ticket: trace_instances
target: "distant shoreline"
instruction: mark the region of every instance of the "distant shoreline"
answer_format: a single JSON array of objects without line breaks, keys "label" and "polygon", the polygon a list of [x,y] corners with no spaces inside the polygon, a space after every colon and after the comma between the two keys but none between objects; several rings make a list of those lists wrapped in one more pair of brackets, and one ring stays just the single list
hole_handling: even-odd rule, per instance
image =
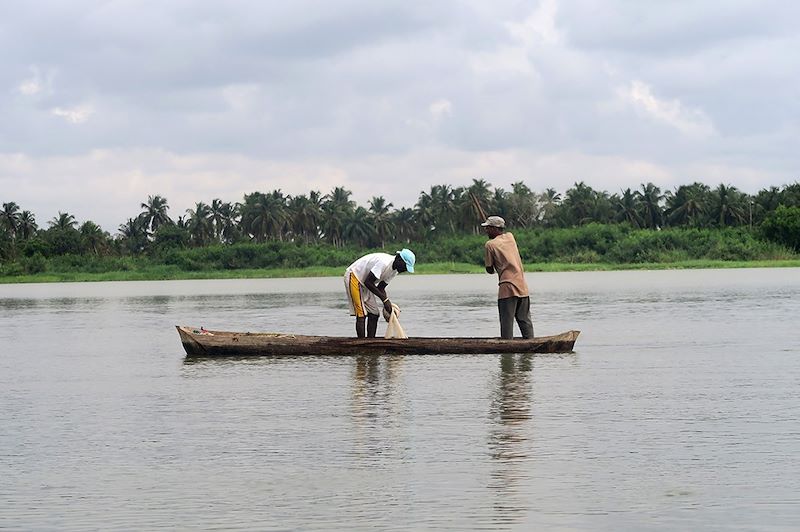
[{"label": "distant shoreline", "polygon": [[[138,270],[115,271],[99,273],[79,272],[45,272],[31,275],[9,276],[0,277],[0,284],[72,282],[132,281],[173,280],[294,278],[311,277],[334,277],[342,275],[346,266],[334,267],[282,268],[185,271],[174,267],[157,266]],[[783,260],[730,261],[716,260],[692,260],[663,263],[628,263],[622,264],[600,263],[537,263],[525,264],[525,271],[529,273],[536,272],[613,271],[640,270],[693,269],[756,268],[800,267],[800,259]],[[442,263],[418,264],[417,273],[424,275],[449,274],[473,274],[486,273],[482,266],[473,264],[452,262]]]}]

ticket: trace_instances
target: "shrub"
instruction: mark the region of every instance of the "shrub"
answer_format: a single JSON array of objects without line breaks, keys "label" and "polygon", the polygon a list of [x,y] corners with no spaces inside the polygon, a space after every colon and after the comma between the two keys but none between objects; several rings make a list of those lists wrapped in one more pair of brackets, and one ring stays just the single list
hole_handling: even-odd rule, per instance
[{"label": "shrub", "polygon": [[20,260],[20,264],[25,274],[35,274],[45,272],[47,269],[47,260],[42,254],[37,253],[30,257],[24,257]]},{"label": "shrub", "polygon": [[792,249],[796,252],[800,252],[800,207],[792,206],[779,205],[776,210],[769,214],[761,225],[761,230],[766,238],[772,241],[788,247]]},{"label": "shrub", "polygon": [[17,276],[26,274],[24,267],[19,262],[13,261],[15,262],[8,262],[0,265],[0,276]]}]

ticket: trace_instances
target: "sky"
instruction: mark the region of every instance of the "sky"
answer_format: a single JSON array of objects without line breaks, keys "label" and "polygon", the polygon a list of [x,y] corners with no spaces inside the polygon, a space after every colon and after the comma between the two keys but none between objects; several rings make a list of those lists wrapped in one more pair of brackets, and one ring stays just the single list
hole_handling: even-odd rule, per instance
[{"label": "sky", "polygon": [[97,223],[113,234],[128,218],[136,216],[149,195],[166,196],[174,219],[200,201],[241,201],[245,193],[278,189],[289,195],[347,187],[361,206],[380,195],[397,207],[411,207],[432,184],[467,186],[476,178],[506,189],[519,180],[538,192],[551,187],[563,193],[577,181],[612,193],[651,182],[666,190],[697,181],[732,185],[747,193],[797,182],[800,159],[800,2],[764,0],[543,0],[539,1],[481,0],[295,0],[288,2],[194,0],[148,1],[0,1],[0,202],[13,202],[34,213],[41,227],[62,211]]}]

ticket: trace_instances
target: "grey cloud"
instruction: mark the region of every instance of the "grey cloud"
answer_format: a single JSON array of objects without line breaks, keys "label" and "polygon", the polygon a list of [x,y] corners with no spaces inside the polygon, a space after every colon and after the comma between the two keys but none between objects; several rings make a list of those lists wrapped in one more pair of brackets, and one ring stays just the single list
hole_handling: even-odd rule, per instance
[{"label": "grey cloud", "polygon": [[579,0],[559,3],[558,20],[572,46],[592,51],[607,50],[622,54],[660,58],[666,55],[680,55],[704,48],[720,46],[734,41],[773,38],[777,35],[796,34],[796,22],[800,9],[796,3],[783,0],[729,0],[717,2],[634,2],[623,0]]},{"label": "grey cloud", "polygon": [[[477,165],[483,152],[522,153],[518,162],[567,153],[613,160],[644,161],[663,170],[715,165],[764,169],[771,175],[788,175],[797,168],[798,63],[795,53],[800,37],[793,25],[799,10],[793,3],[772,1],[658,2],[553,1],[556,38],[537,35],[527,19],[546,3],[503,1],[380,2],[350,1],[256,2],[177,1],[149,4],[79,0],[68,2],[0,3],[0,153],[21,153],[34,159],[57,156],[80,157],[97,149],[118,153],[143,148],[179,155],[220,154],[299,165],[309,162],[353,169],[369,160],[385,166],[350,172],[352,180],[393,176],[398,165],[421,176],[455,177],[441,165],[462,165],[464,183],[486,168]],[[635,82],[647,87],[658,109],[624,99]],[[38,72],[48,89],[27,95],[18,88]],[[67,111],[89,105],[94,112],[82,123],[69,123]],[[714,134],[687,137],[693,119]],[[433,102],[446,102],[447,113],[431,113]],[[448,153],[439,161],[419,153]],[[521,164],[508,164],[509,172],[520,175]],[[421,180],[413,185],[416,193],[430,182]],[[580,172],[592,172],[592,164],[582,164]],[[592,174],[573,176],[592,182]],[[424,165],[411,169],[404,160]]]},{"label": "grey cloud", "polygon": [[[380,116],[371,111],[370,99],[382,98],[379,75],[392,78],[386,67],[396,59],[376,54],[355,73],[342,58],[357,56],[360,50],[387,48],[389,53],[404,53],[391,42],[409,42],[409,50],[415,53],[413,42],[435,23],[440,30],[446,13],[441,7],[415,9],[404,3],[365,4],[361,2],[338,4],[313,2],[287,9],[283,4],[255,2],[238,11],[229,4],[189,2],[169,11],[164,7],[131,11],[131,4],[104,4],[71,12],[55,10],[38,19],[21,12],[15,18],[24,21],[21,27],[14,25],[7,40],[16,42],[21,63],[57,69],[55,94],[38,102],[28,101],[28,116],[47,114],[49,109],[93,102],[99,111],[77,134],[45,145],[24,137],[3,147],[49,153],[79,149],[81,137],[87,146],[138,145],[159,145],[177,149],[215,149],[232,144],[236,136],[243,145],[264,145],[242,136],[243,130],[286,141],[295,146],[307,145],[308,136],[314,136],[321,123],[338,121],[346,111],[351,125],[358,128],[357,115]],[[262,99],[250,114],[230,115],[220,96],[226,85],[256,84]],[[399,93],[417,73],[410,69],[393,82]],[[291,142],[292,132],[301,133]]]}]

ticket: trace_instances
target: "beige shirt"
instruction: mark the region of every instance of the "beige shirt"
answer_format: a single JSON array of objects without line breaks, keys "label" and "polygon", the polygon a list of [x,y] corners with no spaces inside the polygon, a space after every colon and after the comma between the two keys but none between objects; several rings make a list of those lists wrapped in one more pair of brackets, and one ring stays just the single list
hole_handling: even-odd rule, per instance
[{"label": "beige shirt", "polygon": [[493,267],[499,277],[498,300],[514,296],[525,297],[529,295],[529,291],[516,241],[512,233],[505,232],[485,242],[485,265]]}]

